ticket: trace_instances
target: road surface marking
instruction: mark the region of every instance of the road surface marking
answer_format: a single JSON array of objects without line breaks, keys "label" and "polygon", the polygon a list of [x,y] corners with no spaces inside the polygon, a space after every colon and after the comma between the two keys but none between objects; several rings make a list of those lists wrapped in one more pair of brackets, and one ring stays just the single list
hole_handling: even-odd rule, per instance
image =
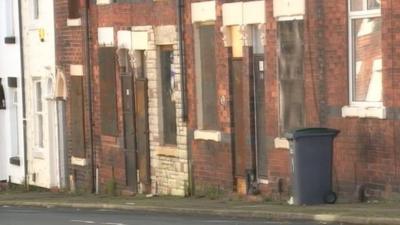
[{"label": "road surface marking", "polygon": [[94,224],[95,222],[94,221],[90,221],[78,220],[72,220],[69,222],[81,223]]},{"label": "road surface marking", "polygon": [[126,225],[122,223],[114,223],[108,222],[110,223],[103,223],[101,224],[108,225]]}]

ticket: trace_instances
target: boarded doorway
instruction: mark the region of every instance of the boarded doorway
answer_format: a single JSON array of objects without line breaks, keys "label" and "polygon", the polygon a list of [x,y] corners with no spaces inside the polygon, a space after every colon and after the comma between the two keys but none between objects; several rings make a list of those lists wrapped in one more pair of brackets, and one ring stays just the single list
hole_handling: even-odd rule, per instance
[{"label": "boarded doorway", "polygon": [[136,51],[136,59],[137,65],[135,77],[135,110],[136,132],[136,141],[137,153],[138,161],[137,159],[138,167],[139,179],[141,186],[141,192],[147,193],[151,191],[150,166],[150,157],[149,134],[148,107],[148,88],[147,79],[145,76],[145,65],[144,67],[145,58],[144,51]]}]

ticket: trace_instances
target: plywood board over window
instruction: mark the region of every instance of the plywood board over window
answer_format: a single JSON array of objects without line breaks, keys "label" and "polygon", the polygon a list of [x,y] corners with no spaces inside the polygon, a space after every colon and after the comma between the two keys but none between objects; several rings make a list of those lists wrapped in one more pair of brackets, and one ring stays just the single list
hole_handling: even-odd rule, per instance
[{"label": "plywood board over window", "polygon": [[68,0],[68,18],[71,19],[77,19],[81,17],[80,10],[81,6],[80,4],[80,0]]},{"label": "plywood board over window", "polygon": [[216,88],[216,73],[215,50],[215,24],[209,25],[199,25],[197,29],[196,48],[196,68],[198,91],[197,95],[199,118],[199,125],[200,129],[211,130],[218,130],[217,98],[218,98]]},{"label": "plywood board over window", "polygon": [[116,136],[118,135],[117,114],[116,89],[116,72],[115,57],[116,47],[101,47],[98,51],[99,67],[100,89],[100,102],[101,124],[101,130],[103,135]]},{"label": "plywood board over window", "polygon": [[305,120],[304,97],[304,83],[303,60],[304,49],[303,48],[303,32],[304,28],[303,21],[283,21],[278,23],[278,30],[279,46],[278,51],[279,57],[278,61],[279,69],[280,93],[280,125],[282,133],[298,128],[304,127]]},{"label": "plywood board over window", "polygon": [[73,154],[73,156],[78,157],[85,157],[84,134],[84,113],[83,90],[83,78],[80,76],[71,76],[71,86],[70,84],[71,90],[70,94],[71,108],[71,115],[73,115],[71,118],[71,147]]}]

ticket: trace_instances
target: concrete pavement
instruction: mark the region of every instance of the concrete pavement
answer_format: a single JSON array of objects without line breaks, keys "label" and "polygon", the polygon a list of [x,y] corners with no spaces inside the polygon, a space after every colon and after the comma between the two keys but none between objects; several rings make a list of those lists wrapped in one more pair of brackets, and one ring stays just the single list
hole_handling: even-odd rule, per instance
[{"label": "concrete pavement", "polygon": [[189,225],[247,225],[317,225],[316,223],[302,222],[292,222],[282,221],[276,222],[263,219],[237,219],[233,218],[203,215],[191,216],[187,215],[144,212],[137,211],[133,212],[128,211],[84,209],[58,208],[43,208],[21,207],[2,207],[0,210],[0,225],[19,225],[23,224],[36,225],[83,225],[87,224],[102,225]]},{"label": "concrete pavement", "polygon": [[147,198],[143,196],[129,197],[117,197],[86,195],[74,195],[59,193],[46,193],[10,193],[0,194],[0,205],[27,206],[54,207],[65,207],[86,209],[128,210],[134,212],[141,211],[163,213],[170,213],[182,215],[198,215],[219,216],[256,219],[273,220],[300,220],[322,222],[383,225],[388,224],[400,224],[400,202],[376,202],[368,204],[344,204],[313,206],[302,207],[296,206],[289,206],[285,204],[277,202],[248,202],[241,200],[223,199],[215,200],[191,198],[165,197],[161,197]]}]

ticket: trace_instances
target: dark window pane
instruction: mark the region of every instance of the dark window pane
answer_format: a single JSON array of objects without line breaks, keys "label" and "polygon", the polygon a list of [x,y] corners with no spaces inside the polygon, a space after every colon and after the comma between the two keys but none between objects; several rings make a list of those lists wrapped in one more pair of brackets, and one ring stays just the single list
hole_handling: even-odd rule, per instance
[{"label": "dark window pane", "polygon": [[173,61],[173,52],[171,47],[170,49],[162,48],[160,53],[161,69],[162,92],[163,114],[163,128],[164,144],[168,144],[175,145],[178,143],[176,138],[177,134],[176,115],[176,111],[175,102],[173,99],[174,87],[175,80],[174,75],[171,70],[171,65]]},{"label": "dark window pane", "polygon": [[5,93],[4,90],[2,82],[2,80],[0,77],[0,109],[6,109]]}]

